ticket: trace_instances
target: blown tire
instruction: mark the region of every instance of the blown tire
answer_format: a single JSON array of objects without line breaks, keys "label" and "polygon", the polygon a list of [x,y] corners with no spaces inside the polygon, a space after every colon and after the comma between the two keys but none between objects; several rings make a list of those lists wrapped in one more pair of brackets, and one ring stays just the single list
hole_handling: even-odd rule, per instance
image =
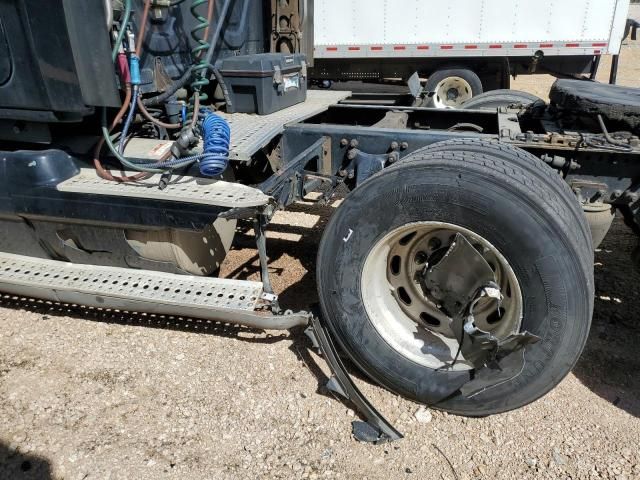
[{"label": "blown tire", "polygon": [[[348,196],[330,221],[322,239],[318,256],[317,279],[322,312],[335,338],[356,365],[374,381],[400,395],[453,413],[474,416],[490,415],[521,407],[541,397],[557,385],[569,372],[578,359],[587,340],[593,309],[593,251],[588,227],[577,202],[569,189],[554,172],[536,158],[516,149],[501,149],[499,145],[477,142],[467,145],[420,150],[405,160],[371,178]],[[389,280],[388,293],[384,288],[384,278],[394,274],[394,270],[381,271],[371,270],[371,255],[386,255],[380,245],[399,232],[421,226],[424,236],[446,229],[462,234],[470,241],[480,244],[496,258],[504,278],[508,278],[512,296],[520,295],[521,305],[513,310],[517,320],[508,327],[528,331],[541,338],[541,342],[526,347],[524,368],[519,375],[471,397],[458,394],[458,389],[475,376],[474,368],[462,364],[452,370],[439,367],[430,352],[440,352],[436,359],[447,365],[446,348],[434,349],[447,341],[429,323],[417,322],[412,328],[405,317],[413,318],[406,308],[394,309],[392,301],[374,298],[388,296],[402,300]],[[394,338],[392,333],[408,329],[415,337],[418,351],[408,335]],[[378,261],[378,266],[390,266],[395,261],[390,257],[385,261]],[[416,290],[408,293],[412,301],[420,301]],[[406,340],[408,347],[404,348],[398,338]],[[390,242],[388,252],[393,253],[394,244]]]}]

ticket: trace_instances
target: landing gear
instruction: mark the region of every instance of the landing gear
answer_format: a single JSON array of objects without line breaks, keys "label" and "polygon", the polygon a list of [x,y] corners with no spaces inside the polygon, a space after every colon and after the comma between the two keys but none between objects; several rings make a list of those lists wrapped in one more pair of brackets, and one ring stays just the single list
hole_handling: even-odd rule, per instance
[{"label": "landing gear", "polygon": [[351,193],[331,220],[322,239],[318,260],[318,287],[322,311],[331,332],[356,365],[378,383],[403,396],[455,413],[474,416],[503,412],[528,404],[548,392],[567,374],[580,355],[587,338],[593,307],[593,254],[589,230],[575,196],[550,168],[523,151],[480,141],[425,148],[370,179]]}]

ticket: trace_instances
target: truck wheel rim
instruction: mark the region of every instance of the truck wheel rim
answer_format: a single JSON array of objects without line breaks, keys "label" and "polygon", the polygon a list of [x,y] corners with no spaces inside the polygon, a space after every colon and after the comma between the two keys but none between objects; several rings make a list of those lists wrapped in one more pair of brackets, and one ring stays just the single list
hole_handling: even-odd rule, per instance
[{"label": "truck wheel rim", "polygon": [[[476,326],[481,329],[490,332],[500,340],[520,331],[523,313],[523,301],[520,286],[514,271],[501,253],[487,240],[465,228],[452,224],[437,222],[420,222],[406,225],[396,229],[377,242],[367,256],[361,276],[361,294],[366,312],[375,329],[384,340],[401,355],[423,366],[436,369],[452,364],[458,352],[459,343],[450,330],[450,320],[424,292],[415,274],[422,270],[433,253],[439,250],[448,249],[456,234],[460,233],[478,250],[495,272],[496,282],[501,288],[503,299],[500,304],[494,299],[482,299],[473,310]],[[468,370],[474,367],[460,355],[451,370]]]},{"label": "truck wheel rim", "polygon": [[469,100],[473,97],[473,93],[472,88],[468,81],[460,77],[455,76],[453,77],[448,77],[439,82],[435,89],[434,104],[436,108],[451,109],[461,107],[463,103]]}]

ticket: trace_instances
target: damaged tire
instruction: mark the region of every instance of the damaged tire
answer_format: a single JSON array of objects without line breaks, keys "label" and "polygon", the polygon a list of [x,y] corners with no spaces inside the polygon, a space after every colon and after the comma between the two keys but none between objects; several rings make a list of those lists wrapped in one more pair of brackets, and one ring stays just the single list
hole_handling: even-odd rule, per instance
[{"label": "damaged tire", "polygon": [[[551,169],[523,151],[479,142],[440,151],[424,149],[368,180],[349,195],[330,221],[319,247],[317,277],[322,313],[336,339],[355,364],[373,380],[402,396],[457,414],[476,416],[494,414],[525,406],[551,390],[574,367],[587,339],[593,309],[593,252],[588,227],[573,194]],[[501,339],[510,333],[527,331],[541,338],[538,343],[525,347],[523,368],[510,378],[495,382],[479,393],[469,396],[460,393],[479,374],[473,365],[457,356],[457,341],[446,332],[447,315],[440,310],[434,291],[426,291],[418,278],[431,262],[437,263],[452,241],[462,235],[492,268],[504,299],[502,306],[487,299],[475,312],[477,324]]]},{"label": "damaged tire", "polygon": [[555,82],[550,92],[551,103],[568,122],[582,121],[582,123],[596,125],[595,117],[601,115],[610,131],[621,130],[629,130],[640,133],[640,89],[615,85],[602,84],[598,82],[579,80],[568,80],[562,79]]}]

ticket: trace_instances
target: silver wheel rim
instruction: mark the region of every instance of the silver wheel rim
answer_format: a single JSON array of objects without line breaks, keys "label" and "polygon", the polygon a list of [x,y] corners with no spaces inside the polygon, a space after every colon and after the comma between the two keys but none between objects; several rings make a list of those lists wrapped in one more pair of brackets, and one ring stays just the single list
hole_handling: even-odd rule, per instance
[{"label": "silver wheel rim", "polygon": [[434,104],[436,108],[449,109],[459,108],[465,102],[473,97],[472,87],[468,81],[461,77],[454,76],[452,77],[448,77],[439,82],[435,89]]},{"label": "silver wheel rim", "polygon": [[494,299],[481,299],[474,309],[475,324],[481,329],[490,332],[500,340],[520,331],[522,320],[523,303],[521,289],[515,273],[503,255],[488,241],[467,229],[453,224],[437,222],[420,222],[405,225],[396,229],[377,242],[367,256],[361,276],[361,292],[365,310],[376,331],[395,351],[418,364],[435,369],[450,366],[451,370],[468,370],[474,367],[461,356],[452,364],[460,346],[448,326],[448,318],[437,306],[435,300],[426,296],[414,274],[427,264],[428,257],[438,250],[449,247],[456,234],[462,234],[483,256],[492,267],[504,298],[500,305]]}]

